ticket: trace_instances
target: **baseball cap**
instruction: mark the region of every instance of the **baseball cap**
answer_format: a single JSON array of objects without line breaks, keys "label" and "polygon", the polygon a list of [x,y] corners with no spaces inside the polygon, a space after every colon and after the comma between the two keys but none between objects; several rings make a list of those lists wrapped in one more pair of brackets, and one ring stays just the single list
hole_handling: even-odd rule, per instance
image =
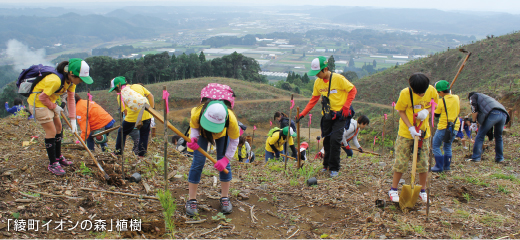
[{"label": "baseball cap", "polygon": [[288,127],[284,127],[282,131],[282,134],[286,136],[287,136],[287,132],[290,131],[290,136],[292,137],[296,137],[296,134],[292,128]]},{"label": "baseball cap", "polygon": [[110,92],[111,92],[117,87],[120,85],[124,85],[127,84],[125,78],[126,77],[120,76],[117,77],[113,79],[112,79],[111,83],[111,87],[109,91]]},{"label": "baseball cap", "polygon": [[93,83],[93,79],[89,76],[89,65],[83,60],[79,58],[71,58],[73,59],[69,59],[68,71],[72,71],[73,75],[74,75],[80,78],[81,80],[87,84],[91,84]]},{"label": "baseball cap", "polygon": [[218,133],[222,132],[225,126],[225,123],[228,116],[228,111],[227,107],[223,101],[212,101],[208,103],[208,104],[202,115],[200,122],[201,126],[206,130],[213,133]]},{"label": "baseball cap", "polygon": [[449,82],[445,80],[440,80],[435,83],[435,87],[438,92],[442,92],[443,91],[448,90],[450,89],[449,84]]},{"label": "baseball cap", "polygon": [[312,60],[311,65],[311,69],[308,73],[309,76],[314,76],[320,72],[322,70],[328,66],[327,59],[327,58],[323,56],[319,56],[319,57]]}]

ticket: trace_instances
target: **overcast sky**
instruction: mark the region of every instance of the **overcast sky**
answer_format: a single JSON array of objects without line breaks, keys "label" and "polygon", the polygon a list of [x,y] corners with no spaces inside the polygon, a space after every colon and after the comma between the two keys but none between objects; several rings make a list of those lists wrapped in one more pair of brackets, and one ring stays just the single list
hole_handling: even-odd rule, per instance
[{"label": "overcast sky", "polygon": [[99,3],[124,6],[133,6],[137,5],[142,6],[173,5],[187,5],[191,6],[198,5],[226,5],[251,6],[260,5],[264,6],[269,5],[300,5],[317,5],[324,6],[328,5],[339,6],[364,6],[386,8],[431,8],[443,10],[482,11],[505,12],[516,14],[520,14],[520,0],[428,0],[358,0],[354,1],[350,0],[330,0],[326,1],[306,0],[253,0],[217,0],[213,1],[203,0],[164,0],[142,1],[114,0],[76,0],[72,1],[68,0],[45,0],[41,1],[29,0],[0,0],[0,7],[15,7],[24,5],[35,6],[41,6],[47,4],[54,6],[61,6],[66,8],[75,7],[73,4],[82,4],[95,2],[99,7]]}]

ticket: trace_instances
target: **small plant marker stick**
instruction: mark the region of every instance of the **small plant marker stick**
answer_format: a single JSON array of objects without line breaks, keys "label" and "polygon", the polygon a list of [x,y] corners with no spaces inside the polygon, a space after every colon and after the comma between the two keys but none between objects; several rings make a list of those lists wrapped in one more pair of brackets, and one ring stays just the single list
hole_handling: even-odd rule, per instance
[{"label": "small plant marker stick", "polygon": [[[429,156],[428,171],[429,177],[428,175],[427,188],[427,197],[426,216],[426,222],[429,222],[429,209],[431,200],[430,199],[430,192],[432,175],[431,168],[431,163],[433,158],[434,158],[432,145],[433,139],[432,135],[431,137],[430,135],[430,147]],[[431,120],[432,130],[435,128],[434,123],[434,115],[437,103],[436,105],[435,101],[432,98],[430,103],[432,107],[432,116]]]},{"label": "small plant marker stick", "polygon": [[[300,121],[298,121],[297,126],[297,168],[298,170],[301,166],[301,160],[300,143]],[[300,112],[300,110],[298,106],[297,108],[297,116],[299,116]]]},{"label": "small plant marker stick", "polygon": [[85,134],[85,141],[86,141],[88,137],[87,135],[88,129],[89,114],[89,110],[90,94],[90,90],[87,86],[88,93],[87,94],[87,104],[86,117],[86,121],[85,123],[86,127]]},{"label": "small plant marker stick", "polygon": [[311,147],[311,124],[312,114],[309,114],[309,131],[308,146],[308,150],[310,153]]},{"label": "small plant marker stick", "polygon": [[168,110],[168,100],[169,94],[167,91],[167,87],[163,85],[163,89],[164,109],[164,171],[165,191],[169,190],[168,189],[168,177],[167,179],[168,173],[168,163],[167,158],[168,138],[168,125],[167,127],[168,119],[167,120],[169,108]]},{"label": "small plant marker stick", "polygon": [[256,128],[255,124],[253,127],[253,132],[251,144],[251,147],[253,147],[254,139],[254,135]]},{"label": "small plant marker stick", "polygon": [[386,122],[387,118],[387,114],[384,114],[384,121],[382,135],[381,151],[381,153],[384,153],[384,144],[385,134]]},{"label": "small plant marker stick", "polygon": [[[290,135],[290,130],[292,121],[291,119],[291,115],[292,109],[294,105],[294,99],[293,101],[294,94],[291,94],[291,105],[289,113],[289,128],[288,135]],[[288,144],[288,140],[289,136],[287,136],[287,141],[285,143],[284,150],[286,154],[287,156],[288,154],[288,148],[287,150]],[[286,170],[287,163],[288,159],[286,158],[284,158],[284,170]]]}]

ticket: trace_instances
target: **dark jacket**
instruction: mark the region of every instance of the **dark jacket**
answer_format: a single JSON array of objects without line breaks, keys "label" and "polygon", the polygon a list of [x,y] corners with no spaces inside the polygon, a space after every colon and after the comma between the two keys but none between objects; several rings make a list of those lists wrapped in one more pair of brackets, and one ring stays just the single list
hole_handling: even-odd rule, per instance
[{"label": "dark jacket", "polygon": [[499,110],[504,112],[507,116],[506,123],[510,121],[510,117],[505,107],[500,103],[493,98],[485,94],[481,93],[474,93],[470,98],[470,103],[472,107],[472,111],[473,113],[478,112],[477,118],[478,124],[483,125],[487,117],[492,110]]}]

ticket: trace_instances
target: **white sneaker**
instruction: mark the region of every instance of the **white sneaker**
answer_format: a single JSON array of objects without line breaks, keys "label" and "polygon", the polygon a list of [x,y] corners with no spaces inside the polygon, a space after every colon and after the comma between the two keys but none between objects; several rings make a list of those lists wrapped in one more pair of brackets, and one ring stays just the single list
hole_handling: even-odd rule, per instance
[{"label": "white sneaker", "polygon": [[469,148],[466,146],[462,147],[466,150]]},{"label": "white sneaker", "polygon": [[390,190],[388,193],[389,196],[392,202],[399,202],[399,194],[397,190]]},{"label": "white sneaker", "polygon": [[425,192],[420,192],[419,197],[425,204],[427,201],[427,193]]}]

